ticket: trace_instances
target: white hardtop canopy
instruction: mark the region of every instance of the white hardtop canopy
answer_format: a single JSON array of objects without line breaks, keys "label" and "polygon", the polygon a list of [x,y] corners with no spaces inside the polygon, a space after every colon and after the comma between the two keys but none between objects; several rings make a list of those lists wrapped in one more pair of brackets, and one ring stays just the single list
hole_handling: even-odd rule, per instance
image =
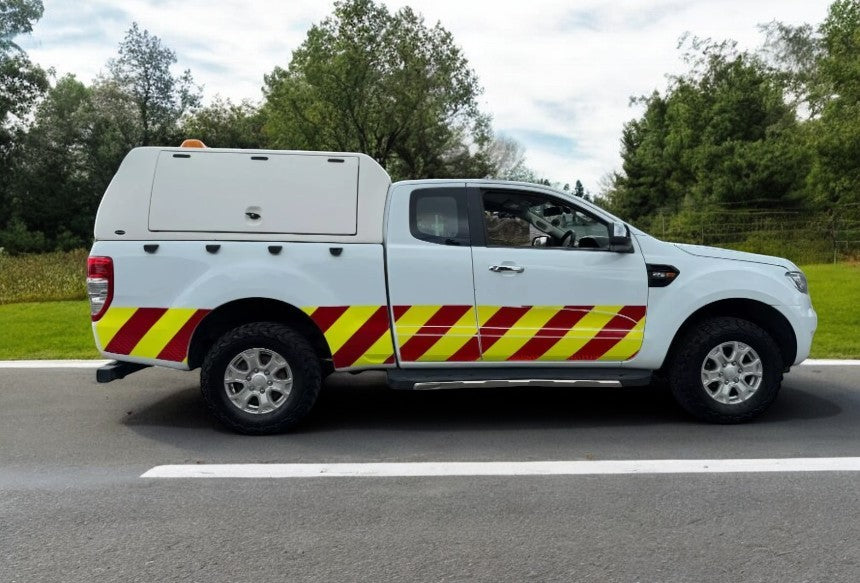
[{"label": "white hardtop canopy", "polygon": [[134,149],[126,156],[104,195],[96,218],[95,235],[97,240],[277,240],[378,243],[382,241],[382,222],[390,177],[375,160],[361,153],[231,149],[188,147],[144,147]]}]

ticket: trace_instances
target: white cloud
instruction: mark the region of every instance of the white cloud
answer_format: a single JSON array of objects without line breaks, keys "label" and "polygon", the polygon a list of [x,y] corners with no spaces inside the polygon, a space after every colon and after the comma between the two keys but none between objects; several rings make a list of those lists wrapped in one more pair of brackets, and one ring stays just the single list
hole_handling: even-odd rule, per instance
[{"label": "white cloud", "polygon": [[[430,22],[441,21],[460,43],[486,90],[481,99],[484,109],[493,115],[496,130],[519,138],[527,149],[528,162],[541,174],[563,182],[581,179],[589,190],[597,190],[599,177],[619,167],[619,139],[623,123],[639,112],[628,106],[629,97],[665,87],[665,75],[683,70],[676,44],[685,31],[701,37],[734,38],[742,48],[755,48],[763,41],[756,25],[776,19],[792,23],[822,21],[830,0],[588,0],[566,1],[386,0],[393,9],[409,4]],[[60,74],[72,72],[89,82],[113,55],[132,19],[158,36],[178,53],[181,67],[190,67],[209,98],[216,93],[236,99],[259,99],[263,76],[277,65],[285,66],[311,23],[323,19],[331,10],[331,2],[310,0],[268,1],[226,0],[185,0],[176,3],[159,0],[96,0],[71,3],[60,0],[45,0],[45,15],[29,38],[22,41],[33,59],[45,66],[55,66]]]}]

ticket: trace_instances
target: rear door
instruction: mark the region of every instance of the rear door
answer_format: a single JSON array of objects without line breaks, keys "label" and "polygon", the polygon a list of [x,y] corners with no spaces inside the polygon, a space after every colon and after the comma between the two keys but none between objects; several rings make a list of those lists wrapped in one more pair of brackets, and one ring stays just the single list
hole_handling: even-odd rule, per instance
[{"label": "rear door", "polygon": [[403,367],[446,366],[480,359],[474,298],[472,255],[465,183],[421,186],[407,184],[393,186],[387,214],[385,239],[388,286],[397,358]]},{"label": "rear door", "polygon": [[569,200],[534,191],[500,188],[469,188],[471,201],[479,210],[473,214],[473,226],[472,247],[476,301],[482,360],[521,364],[530,362],[565,363],[588,361],[619,362],[633,358],[642,344],[648,290],[645,264],[641,252],[621,253],[609,251],[610,223]]}]

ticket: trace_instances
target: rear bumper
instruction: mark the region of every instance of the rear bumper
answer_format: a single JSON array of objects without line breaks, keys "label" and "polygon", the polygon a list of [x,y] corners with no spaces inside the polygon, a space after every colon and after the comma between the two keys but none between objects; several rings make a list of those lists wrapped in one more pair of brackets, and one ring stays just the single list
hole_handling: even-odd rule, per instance
[{"label": "rear bumper", "polygon": [[149,366],[143,364],[128,362],[113,361],[97,369],[96,374],[96,379],[98,383],[106,383],[121,379],[128,375],[138,371]]}]

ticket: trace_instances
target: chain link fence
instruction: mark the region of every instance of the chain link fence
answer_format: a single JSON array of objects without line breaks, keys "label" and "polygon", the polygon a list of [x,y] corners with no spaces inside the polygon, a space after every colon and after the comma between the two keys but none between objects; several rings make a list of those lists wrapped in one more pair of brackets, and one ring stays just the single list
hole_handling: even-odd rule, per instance
[{"label": "chain link fence", "polygon": [[674,212],[662,210],[644,228],[658,238],[669,241],[722,247],[744,251],[786,257],[799,264],[860,260],[860,202],[834,207],[825,212],[814,212],[806,210],[746,209],[724,207]]}]

